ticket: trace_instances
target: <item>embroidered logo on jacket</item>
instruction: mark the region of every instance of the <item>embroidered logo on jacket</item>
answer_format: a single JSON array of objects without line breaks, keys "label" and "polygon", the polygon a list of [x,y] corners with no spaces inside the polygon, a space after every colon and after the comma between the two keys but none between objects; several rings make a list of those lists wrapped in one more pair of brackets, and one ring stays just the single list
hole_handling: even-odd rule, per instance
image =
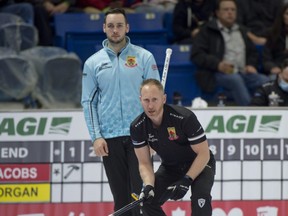
[{"label": "embroidered logo on jacket", "polygon": [[133,67],[137,66],[136,57],[134,56],[127,56],[125,65],[128,67]]},{"label": "embroidered logo on jacket", "polygon": [[198,200],[198,204],[200,208],[204,208],[202,207],[204,206],[206,201],[204,200],[206,199],[201,198],[199,199]]},{"label": "embroidered logo on jacket", "polygon": [[169,127],[167,128],[169,136],[169,138],[168,136],[169,140],[177,140],[178,138],[178,134],[177,136],[175,127]]}]

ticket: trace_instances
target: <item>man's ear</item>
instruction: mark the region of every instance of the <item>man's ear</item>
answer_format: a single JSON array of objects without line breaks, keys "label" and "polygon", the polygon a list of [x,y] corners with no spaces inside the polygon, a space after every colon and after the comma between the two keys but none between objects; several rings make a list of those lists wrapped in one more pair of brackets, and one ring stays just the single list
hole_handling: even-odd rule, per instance
[{"label": "man's ear", "polygon": [[129,23],[128,25],[127,23],[126,29],[126,33],[129,33],[130,27]]},{"label": "man's ear", "polygon": [[106,27],[104,23],[103,26],[103,32],[106,33]]},{"label": "man's ear", "polygon": [[167,99],[167,95],[165,93],[163,96],[163,104],[165,104]]}]

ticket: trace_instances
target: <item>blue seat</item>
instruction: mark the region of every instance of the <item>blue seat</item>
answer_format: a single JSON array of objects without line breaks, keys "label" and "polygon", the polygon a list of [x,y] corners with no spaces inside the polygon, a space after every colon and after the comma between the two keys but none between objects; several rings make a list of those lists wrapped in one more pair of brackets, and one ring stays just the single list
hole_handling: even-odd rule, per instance
[{"label": "blue seat", "polygon": [[255,45],[258,53],[258,72],[263,73],[264,73],[263,64],[263,47],[265,46],[261,45]]},{"label": "blue seat", "polygon": [[190,60],[190,56],[192,45],[178,45],[146,45],[145,48],[151,52],[154,56],[158,66],[160,72],[162,74],[164,65],[167,47],[172,49],[172,55],[171,55],[167,78],[165,87],[165,91],[167,95],[167,103],[173,103],[173,95],[178,92],[182,97],[182,104],[186,106],[191,106],[191,102],[194,98],[199,96],[201,92],[199,87],[196,82],[195,77],[195,66]]},{"label": "blue seat", "polygon": [[129,33],[127,34],[131,39],[132,43],[136,44],[140,44],[144,45],[149,44],[168,44],[167,34],[167,30],[164,26],[164,13],[130,13],[132,14],[127,14],[127,18],[129,23],[130,29]]},{"label": "blue seat", "polygon": [[100,46],[101,46],[102,42],[106,37],[106,36],[103,32],[88,33],[90,32],[84,33],[68,33],[66,39],[66,47],[67,51],[73,52],[77,54],[83,63],[94,53],[95,53],[95,47]]},{"label": "blue seat", "polygon": [[31,63],[26,59],[18,55],[14,54],[12,49],[11,52],[7,52],[0,55],[0,102],[18,102],[24,104],[24,99],[30,97],[36,85],[37,79],[37,75],[35,69]]},{"label": "blue seat", "polygon": [[93,33],[97,32],[103,34],[103,30],[104,14],[97,14],[75,13],[64,13],[62,14],[56,14],[54,17],[54,25],[56,38],[55,39],[55,44],[58,46],[66,48],[66,40],[69,34],[80,33],[89,33],[93,32]]},{"label": "blue seat", "polygon": [[173,13],[171,12],[166,12],[164,15],[164,21],[163,25],[167,32],[167,39],[169,44],[175,43],[174,42],[175,38],[174,40],[173,25]]}]

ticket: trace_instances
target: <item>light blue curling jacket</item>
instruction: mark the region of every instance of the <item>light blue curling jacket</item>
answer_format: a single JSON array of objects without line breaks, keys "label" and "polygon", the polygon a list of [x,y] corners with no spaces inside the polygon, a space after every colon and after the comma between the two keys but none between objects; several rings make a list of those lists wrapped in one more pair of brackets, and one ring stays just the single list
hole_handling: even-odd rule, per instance
[{"label": "light blue curling jacket", "polygon": [[88,58],[84,64],[82,83],[82,96],[81,103],[83,108],[85,120],[93,143],[98,138],[110,138],[130,135],[130,124],[143,110],[139,99],[140,91],[140,86],[143,80],[150,78],[160,79],[159,72],[153,55],[148,51],[140,47],[130,43],[130,39],[126,36],[127,44],[118,55],[107,46],[108,40],[103,41],[103,48]]}]

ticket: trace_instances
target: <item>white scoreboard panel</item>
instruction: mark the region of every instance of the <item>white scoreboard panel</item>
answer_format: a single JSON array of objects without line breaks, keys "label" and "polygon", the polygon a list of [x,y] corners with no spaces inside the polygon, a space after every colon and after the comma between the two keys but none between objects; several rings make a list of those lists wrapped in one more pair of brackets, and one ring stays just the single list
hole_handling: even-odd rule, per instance
[{"label": "white scoreboard panel", "polygon": [[214,153],[217,161],[217,168],[214,191],[214,199],[219,200],[277,200],[288,199],[288,139],[216,139],[212,140],[209,140],[210,146]]}]

